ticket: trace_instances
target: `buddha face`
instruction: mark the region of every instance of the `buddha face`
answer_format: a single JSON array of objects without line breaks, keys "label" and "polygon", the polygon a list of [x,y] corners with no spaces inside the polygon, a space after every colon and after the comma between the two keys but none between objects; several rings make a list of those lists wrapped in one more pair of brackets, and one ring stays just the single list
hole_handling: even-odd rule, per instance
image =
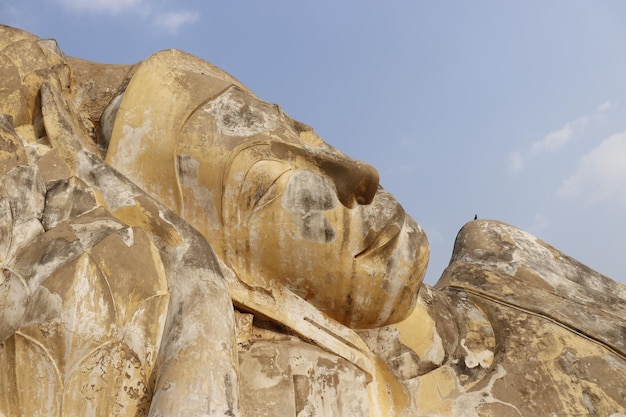
[{"label": "buddha face", "polygon": [[[373,167],[345,156],[325,143],[309,128],[290,119],[279,108],[260,101],[239,88],[230,87],[195,110],[181,131],[181,141],[177,151],[178,175],[189,187],[184,190],[184,202],[192,201],[192,190],[211,190],[200,206],[183,215],[208,237],[217,251],[237,273],[238,277],[250,286],[261,287],[277,284],[285,286],[339,321],[354,327],[379,326],[402,319],[412,308],[425,267],[428,247],[423,232],[391,195],[379,186],[377,172]],[[213,216],[197,216],[208,205]]]},{"label": "buddha face", "polygon": [[[147,70],[138,69],[130,83],[120,107],[107,160],[197,228],[211,244],[215,251],[246,285],[261,289],[273,285],[286,287],[338,321],[354,328],[376,327],[402,320],[412,311],[428,260],[428,245],[425,235],[391,195],[379,186],[377,172],[373,167],[350,158],[325,143],[308,127],[292,120],[277,107],[260,100],[242,86],[228,81],[223,73],[215,76],[215,68],[194,61],[182,70],[172,70],[168,65],[181,65],[181,56],[156,62],[154,57],[142,64]],[[165,90],[170,91],[171,98],[163,100]],[[125,142],[136,146],[120,146]]]}]

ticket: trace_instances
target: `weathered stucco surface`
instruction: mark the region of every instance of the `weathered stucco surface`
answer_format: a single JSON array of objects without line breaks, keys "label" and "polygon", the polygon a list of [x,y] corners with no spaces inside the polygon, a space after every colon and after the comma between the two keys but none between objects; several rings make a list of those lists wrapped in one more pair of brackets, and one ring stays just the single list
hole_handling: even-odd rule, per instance
[{"label": "weathered stucco surface", "polygon": [[65,56],[53,40],[44,40],[19,30],[0,25],[0,416],[576,416],[626,417],[626,287],[590,269],[533,236],[499,221],[473,220],[459,232],[450,264],[435,287],[421,284],[428,258],[428,240],[419,226],[379,184],[375,168],[347,157],[321,140],[311,128],[289,118],[278,106],[262,101],[237,80],[207,62],[177,50],[162,51],[135,65],[105,65]]},{"label": "weathered stucco surface", "polygon": [[[402,415],[507,416],[622,416],[626,403],[626,385],[624,381],[626,366],[624,344],[626,332],[625,287],[593,271],[529,234],[500,222],[477,220],[469,223],[459,232],[450,265],[434,289],[422,288],[417,310],[407,320],[370,333],[366,339],[373,350],[388,347],[381,355],[398,376],[415,405],[405,409]],[[396,334],[396,344],[389,344],[389,337],[376,337],[377,333]],[[422,360],[406,361],[406,351],[416,352]],[[431,358],[427,372],[419,372],[419,365],[427,358]],[[425,326],[425,320],[435,322]],[[420,326],[427,330],[415,331]]]}]

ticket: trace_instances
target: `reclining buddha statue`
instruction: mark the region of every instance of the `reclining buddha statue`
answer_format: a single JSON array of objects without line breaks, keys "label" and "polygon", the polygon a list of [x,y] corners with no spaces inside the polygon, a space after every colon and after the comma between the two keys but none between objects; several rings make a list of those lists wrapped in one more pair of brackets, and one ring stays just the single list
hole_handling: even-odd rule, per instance
[{"label": "reclining buddha statue", "polygon": [[65,56],[54,41],[0,25],[0,398],[0,416],[570,416],[574,415],[626,417],[626,287],[586,267],[525,231],[495,220],[472,220],[459,231],[450,263],[435,286],[422,283],[430,253],[425,232],[380,185],[376,168],[348,157],[319,138],[312,128],[289,117],[280,107],[263,101],[236,79],[206,61],[177,50],[164,50],[134,65],[107,65]]}]

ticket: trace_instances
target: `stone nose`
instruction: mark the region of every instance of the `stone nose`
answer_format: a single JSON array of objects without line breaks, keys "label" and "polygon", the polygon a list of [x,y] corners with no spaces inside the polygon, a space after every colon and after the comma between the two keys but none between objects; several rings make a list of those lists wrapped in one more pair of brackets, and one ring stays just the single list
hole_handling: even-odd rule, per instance
[{"label": "stone nose", "polygon": [[273,154],[283,161],[301,157],[308,162],[305,163],[314,165],[334,182],[339,200],[346,208],[353,208],[355,204],[366,205],[372,203],[379,186],[379,175],[376,169],[368,164],[348,157],[334,150],[322,149],[307,149],[283,142],[274,142],[270,144]]},{"label": "stone nose", "polygon": [[373,200],[379,187],[379,174],[375,168],[363,162],[346,158],[347,159],[332,159],[319,160],[319,166],[323,172],[329,176],[334,181],[337,192],[338,198],[343,205],[348,208],[353,208],[355,204],[364,205],[369,205]]}]

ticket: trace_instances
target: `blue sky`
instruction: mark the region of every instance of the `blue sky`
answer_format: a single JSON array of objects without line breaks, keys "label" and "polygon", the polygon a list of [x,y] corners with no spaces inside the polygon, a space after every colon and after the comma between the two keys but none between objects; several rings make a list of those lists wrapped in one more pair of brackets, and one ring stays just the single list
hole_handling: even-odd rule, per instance
[{"label": "blue sky", "polygon": [[44,0],[0,1],[0,22],[25,29],[45,38],[56,38],[65,54],[106,63],[134,63],[161,49],[178,48],[200,56],[231,73],[267,101],[277,103],[294,118],[314,127],[321,137],[348,154],[378,168],[383,186],[392,192],[428,234],[432,253],[426,282],[434,283],[448,263],[457,231],[475,215],[501,220],[530,232],[596,270],[624,283],[626,278],[626,2],[573,0],[507,2],[497,1],[329,1]]}]

